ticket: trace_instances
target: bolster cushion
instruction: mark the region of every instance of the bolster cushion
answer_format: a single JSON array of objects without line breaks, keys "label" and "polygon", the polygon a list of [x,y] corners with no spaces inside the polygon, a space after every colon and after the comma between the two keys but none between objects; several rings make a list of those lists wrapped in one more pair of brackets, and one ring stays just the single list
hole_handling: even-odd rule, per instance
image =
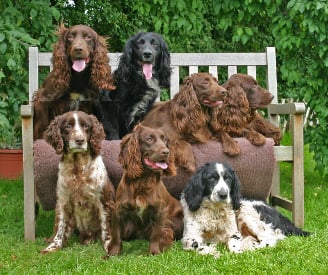
[{"label": "bolster cushion", "polygon": [[[266,200],[271,190],[273,173],[275,162],[273,149],[274,143],[272,139],[267,138],[266,143],[262,146],[254,146],[246,138],[236,138],[241,148],[241,154],[235,157],[231,157],[223,153],[221,143],[211,141],[205,144],[196,144],[192,146],[196,161],[197,167],[201,167],[207,162],[214,161],[225,162],[230,164],[236,172],[240,179],[242,195],[254,199]],[[53,148],[44,140],[36,140],[34,143],[34,165],[35,183],[37,200],[42,206],[43,210],[51,210],[55,209],[56,199],[56,186],[58,169],[58,165],[60,157],[55,152]],[[103,141],[102,153],[105,165],[110,179],[116,188],[119,183],[123,171],[121,166],[118,161],[118,157],[120,149],[120,140],[106,141]],[[189,180],[190,176],[184,169],[178,168],[176,176],[163,177],[164,183],[171,194],[178,199],[180,199],[181,192]]]}]

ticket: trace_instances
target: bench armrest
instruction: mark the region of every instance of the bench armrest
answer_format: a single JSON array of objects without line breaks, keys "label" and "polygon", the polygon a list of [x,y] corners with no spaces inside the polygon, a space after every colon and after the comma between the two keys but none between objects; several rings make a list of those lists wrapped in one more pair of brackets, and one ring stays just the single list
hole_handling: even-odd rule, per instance
[{"label": "bench armrest", "polygon": [[23,175],[24,187],[24,224],[25,240],[35,240],[35,210],[34,206],[35,200],[34,174],[33,155],[33,104],[29,103],[28,105],[21,105],[22,131],[23,153],[23,167],[24,171]]},{"label": "bench armrest", "polygon": [[269,113],[272,115],[288,114],[295,115],[304,114],[305,112],[305,104],[302,102],[296,102],[292,103],[288,103],[270,104],[268,107]]}]

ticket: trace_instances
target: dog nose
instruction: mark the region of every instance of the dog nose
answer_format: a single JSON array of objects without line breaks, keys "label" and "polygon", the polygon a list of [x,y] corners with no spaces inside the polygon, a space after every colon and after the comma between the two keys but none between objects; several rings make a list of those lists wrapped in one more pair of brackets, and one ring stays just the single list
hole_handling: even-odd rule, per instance
[{"label": "dog nose", "polygon": [[75,140],[75,141],[77,145],[81,145],[85,142],[85,138],[83,137],[77,137]]},{"label": "dog nose", "polygon": [[167,156],[169,153],[169,149],[166,148],[164,149],[160,152],[161,156]]},{"label": "dog nose", "polygon": [[143,53],[143,57],[147,59],[149,59],[152,55],[153,54],[149,51],[144,51]]},{"label": "dog nose", "polygon": [[227,90],[221,90],[220,92],[221,96],[225,96],[223,97],[227,96],[227,92],[228,94]]},{"label": "dog nose", "polygon": [[221,199],[222,200],[226,200],[228,195],[228,191],[224,189],[221,189],[216,192],[217,197]]},{"label": "dog nose", "polygon": [[82,46],[78,45],[74,47],[74,51],[78,53],[82,52],[83,50]]},{"label": "dog nose", "polygon": [[270,99],[273,100],[274,99],[274,95],[272,94],[270,94]]}]

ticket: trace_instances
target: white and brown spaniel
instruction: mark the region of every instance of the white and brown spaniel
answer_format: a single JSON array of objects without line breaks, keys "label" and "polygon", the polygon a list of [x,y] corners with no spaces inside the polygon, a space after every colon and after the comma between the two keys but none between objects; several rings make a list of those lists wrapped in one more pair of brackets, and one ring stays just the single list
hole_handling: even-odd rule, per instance
[{"label": "white and brown spaniel", "polygon": [[53,146],[57,153],[62,155],[59,165],[58,179],[57,184],[57,198],[55,218],[54,234],[49,245],[41,253],[46,253],[61,249],[66,243],[71,234],[77,229],[81,243],[87,244],[98,238],[102,240],[104,249],[108,255],[117,255],[120,250],[120,237],[116,218],[115,195],[115,191],[113,186],[108,177],[106,169],[100,154],[101,146],[101,142],[105,137],[103,128],[95,116],[79,111],[72,111],[56,117],[50,124],[45,133],[45,139]]},{"label": "white and brown spaniel", "polygon": [[241,198],[240,189],[240,182],[238,177],[231,167],[227,164],[211,162],[200,168],[192,177],[182,193],[181,201],[184,211],[184,231],[182,241],[184,250],[194,250],[202,254],[210,254],[216,257],[220,255],[216,245],[220,243],[228,246],[229,251],[239,253],[247,250],[276,245],[277,241],[283,239],[289,235],[308,236],[310,233],[298,228],[288,219],[279,213],[275,208],[271,207],[262,201],[245,199]]}]

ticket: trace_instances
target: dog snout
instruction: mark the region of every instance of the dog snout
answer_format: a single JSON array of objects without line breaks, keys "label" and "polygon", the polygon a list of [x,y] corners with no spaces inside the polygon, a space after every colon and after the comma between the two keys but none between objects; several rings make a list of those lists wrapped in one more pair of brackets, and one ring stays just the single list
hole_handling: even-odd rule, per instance
[{"label": "dog snout", "polygon": [[75,143],[78,145],[83,145],[85,141],[85,138],[83,136],[79,136],[75,138]]},{"label": "dog snout", "polygon": [[216,192],[216,196],[221,200],[226,200],[228,196],[228,192],[227,190],[222,188],[223,189],[221,189]]},{"label": "dog snout", "polygon": [[162,156],[166,156],[164,157],[168,156],[169,152],[169,149],[168,148],[164,148],[160,151],[160,155]]},{"label": "dog snout", "polygon": [[228,93],[226,89],[221,90],[219,92],[220,96],[225,97],[226,97]]},{"label": "dog snout", "polygon": [[76,47],[75,45],[73,49],[75,53],[81,53],[83,51],[83,47],[80,45],[76,45]]},{"label": "dog snout", "polygon": [[149,50],[145,50],[142,55],[143,55],[144,60],[146,60],[146,61],[152,58],[152,52]]}]

